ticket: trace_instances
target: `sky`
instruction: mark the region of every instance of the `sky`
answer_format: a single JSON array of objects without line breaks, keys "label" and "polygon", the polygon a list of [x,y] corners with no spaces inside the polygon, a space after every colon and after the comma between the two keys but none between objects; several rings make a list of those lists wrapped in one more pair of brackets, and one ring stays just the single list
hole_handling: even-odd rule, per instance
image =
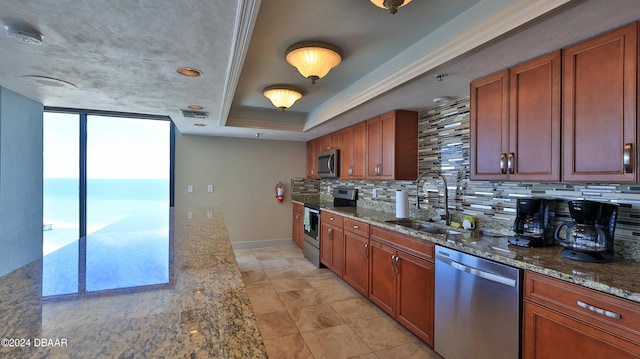
[{"label": "sky", "polygon": [[[163,179],[169,179],[170,145],[170,122],[163,121],[97,116],[90,115],[87,119],[87,178]],[[79,114],[73,114],[45,112],[43,129],[44,159],[43,168],[44,178],[77,178],[79,171]]]}]

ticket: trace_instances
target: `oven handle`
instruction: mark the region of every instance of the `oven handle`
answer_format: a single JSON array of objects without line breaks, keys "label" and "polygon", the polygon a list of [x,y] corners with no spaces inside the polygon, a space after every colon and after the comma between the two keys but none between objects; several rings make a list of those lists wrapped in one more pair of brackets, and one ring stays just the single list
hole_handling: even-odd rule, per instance
[{"label": "oven handle", "polygon": [[320,214],[319,213],[321,212],[318,210],[307,207],[310,213]]}]

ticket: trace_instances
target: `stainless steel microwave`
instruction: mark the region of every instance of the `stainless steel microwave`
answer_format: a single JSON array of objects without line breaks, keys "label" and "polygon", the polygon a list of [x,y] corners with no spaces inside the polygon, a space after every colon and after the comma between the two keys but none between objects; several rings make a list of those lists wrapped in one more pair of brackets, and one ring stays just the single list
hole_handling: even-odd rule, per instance
[{"label": "stainless steel microwave", "polygon": [[318,155],[318,164],[317,168],[318,174],[321,178],[339,178],[339,150],[335,150],[329,150],[322,152]]}]

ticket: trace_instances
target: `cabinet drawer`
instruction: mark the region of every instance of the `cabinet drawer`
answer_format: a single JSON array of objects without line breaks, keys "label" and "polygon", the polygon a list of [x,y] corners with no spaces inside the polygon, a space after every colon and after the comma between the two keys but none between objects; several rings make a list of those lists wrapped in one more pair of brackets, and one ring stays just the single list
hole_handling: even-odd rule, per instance
[{"label": "cabinet drawer", "polygon": [[525,299],[537,303],[598,327],[640,344],[640,304],[573,284],[532,272],[526,270],[524,294]]},{"label": "cabinet drawer", "polygon": [[303,204],[293,203],[293,211],[296,212],[304,212]]},{"label": "cabinet drawer", "polygon": [[374,226],[371,226],[370,234],[370,238],[386,244],[403,251],[429,261],[433,263],[434,257],[434,244],[428,241],[406,235]]},{"label": "cabinet drawer", "polygon": [[344,222],[344,217],[335,214],[322,211],[321,212],[321,223],[325,223],[342,228],[343,228]]},{"label": "cabinet drawer", "polygon": [[344,221],[344,230],[347,231],[358,234],[359,235],[366,238],[369,238],[369,224],[354,220],[349,218],[345,218]]}]

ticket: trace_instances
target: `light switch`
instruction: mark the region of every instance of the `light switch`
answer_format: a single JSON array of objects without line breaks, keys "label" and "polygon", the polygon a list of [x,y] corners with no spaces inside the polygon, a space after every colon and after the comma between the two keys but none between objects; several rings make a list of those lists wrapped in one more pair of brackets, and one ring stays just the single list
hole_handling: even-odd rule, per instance
[{"label": "light switch", "polygon": [[188,185],[187,187],[187,191],[190,193],[194,192],[193,191],[193,185]]},{"label": "light switch", "polygon": [[208,185],[207,190],[210,194],[211,193],[213,192],[213,185]]}]

